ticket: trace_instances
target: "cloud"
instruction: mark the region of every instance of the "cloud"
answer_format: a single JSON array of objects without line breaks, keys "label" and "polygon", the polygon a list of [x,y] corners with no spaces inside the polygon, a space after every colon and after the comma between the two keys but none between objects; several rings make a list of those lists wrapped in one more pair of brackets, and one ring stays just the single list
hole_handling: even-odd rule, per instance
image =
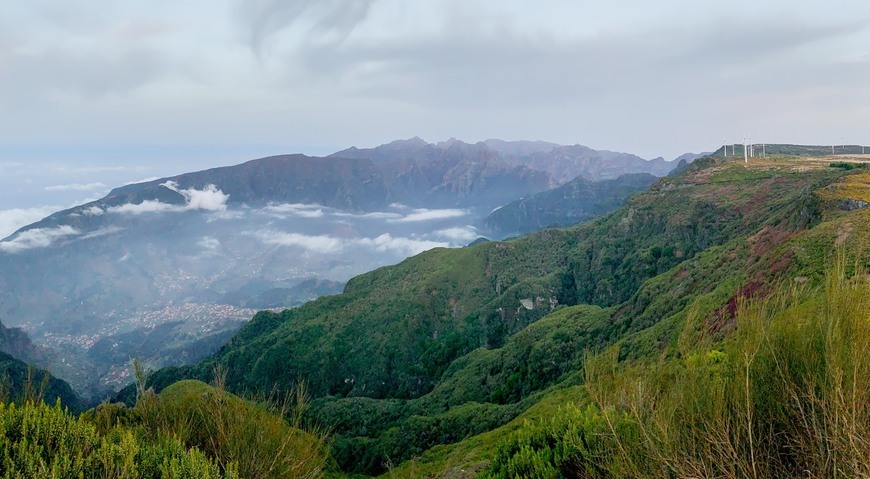
[{"label": "cloud", "polygon": [[44,187],[45,191],[57,192],[62,191],[91,191],[103,189],[107,187],[105,184],[98,182],[83,184],[77,183],[57,185],[53,185]]},{"label": "cloud", "polygon": [[203,190],[197,190],[193,188],[187,189],[178,189],[177,184],[171,181],[167,181],[163,186],[179,193],[185,197],[187,204],[184,209],[189,210],[226,211],[226,206],[229,196],[225,194],[214,185],[212,184],[207,185]]},{"label": "cloud", "polygon": [[138,204],[128,203],[118,206],[108,208],[107,211],[111,213],[140,215],[147,213],[170,212],[178,212],[185,211],[186,207],[161,202],[157,200],[146,200]]},{"label": "cloud", "polygon": [[20,208],[5,210],[0,210],[0,239],[4,238],[23,227],[36,222],[48,216],[62,208],[55,206],[42,206],[44,207],[24,208]]},{"label": "cloud", "polygon": [[300,27],[304,32],[303,38],[306,43],[318,45],[339,45],[366,17],[375,0],[246,0],[239,3],[239,11],[248,31],[250,47],[256,54],[260,55],[265,42],[274,36],[292,27]]},{"label": "cloud", "polygon": [[361,247],[381,252],[393,252],[408,256],[414,255],[427,250],[438,247],[449,247],[449,243],[443,242],[417,239],[405,237],[394,237],[388,233],[372,238],[343,239],[325,235],[307,235],[296,233],[288,233],[272,231],[260,231],[254,234],[263,244],[294,247],[300,247],[309,251],[322,254],[339,253],[350,247]]},{"label": "cloud", "polygon": [[44,248],[50,246],[56,239],[80,234],[79,231],[71,226],[65,225],[54,228],[37,228],[24,231],[20,233],[8,240],[0,242],[0,250],[13,254],[27,250],[37,248]]},{"label": "cloud", "polygon": [[475,228],[471,226],[467,226],[463,227],[454,227],[438,230],[432,233],[435,235],[457,241],[472,241],[480,236]]},{"label": "cloud", "polygon": [[[744,1],[720,5],[713,2],[546,2],[351,0],[244,0],[164,3],[114,2],[110,6],[49,0],[37,2],[6,2],[0,33],[0,106],[5,107],[0,127],[8,137],[39,144],[139,144],[220,143],[341,147],[408,136],[459,137],[472,141],[493,136],[515,138],[541,137],[559,142],[621,149],[647,157],[674,157],[686,151],[706,149],[749,128],[773,141],[865,141],[870,68],[867,56],[869,2],[847,0],[834,9],[824,2]],[[259,62],[249,51],[272,50],[275,62]],[[46,20],[45,10],[65,10]]]},{"label": "cloud", "polygon": [[289,214],[295,216],[307,218],[319,218],[325,216],[321,205],[313,204],[285,204],[270,204],[262,209],[265,211],[278,214]]},{"label": "cloud", "polygon": [[113,234],[123,231],[124,228],[116,226],[110,226],[106,227],[100,228],[92,232],[87,233],[79,238],[83,240],[96,238]]},{"label": "cloud", "polygon": [[460,209],[427,209],[414,209],[413,212],[403,217],[392,220],[394,222],[419,222],[444,219],[455,218],[464,216],[468,214],[468,211]]},{"label": "cloud", "polygon": [[210,250],[216,250],[221,245],[220,241],[216,238],[207,236],[203,236],[198,243],[199,246],[205,249]]},{"label": "cloud", "polygon": [[261,231],[256,233],[257,238],[265,244],[272,245],[298,247],[317,253],[333,253],[341,251],[345,246],[344,241],[338,238],[324,235],[307,235],[295,233],[286,233],[270,231]]},{"label": "cloud", "polygon": [[349,217],[357,219],[384,219],[393,220],[402,218],[401,214],[389,212],[375,212],[359,214],[343,212],[336,212],[331,215],[338,217]]},{"label": "cloud", "polygon": [[408,256],[415,255],[427,250],[438,247],[449,247],[448,243],[402,237],[394,237],[387,233],[374,238],[365,238],[354,240],[355,244],[372,248],[380,252],[393,251],[408,255]]},{"label": "cloud", "polygon": [[225,194],[214,185],[209,184],[203,190],[191,189],[179,189],[176,183],[169,181],[161,185],[184,196],[185,200],[185,205],[177,205],[161,202],[157,200],[145,200],[141,203],[136,204],[130,203],[108,208],[107,211],[113,213],[137,215],[147,213],[172,212],[179,212],[197,210],[220,212],[226,211],[229,195]]},{"label": "cloud", "polygon": [[220,211],[212,213],[206,221],[210,223],[216,220],[232,220],[241,219],[245,217],[245,211],[241,210],[227,210],[225,211]]},{"label": "cloud", "polygon": [[104,211],[101,207],[94,205],[90,207],[82,210],[81,213],[82,214],[86,216],[98,216],[103,215]]}]

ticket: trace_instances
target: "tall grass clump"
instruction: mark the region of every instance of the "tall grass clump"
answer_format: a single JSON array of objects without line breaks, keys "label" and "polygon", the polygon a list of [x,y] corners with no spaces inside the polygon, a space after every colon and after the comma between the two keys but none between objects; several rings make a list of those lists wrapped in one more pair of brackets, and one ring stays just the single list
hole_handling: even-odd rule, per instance
[{"label": "tall grass clump", "polygon": [[619,364],[617,347],[588,358],[586,365],[586,388],[594,408],[574,408],[544,424],[528,425],[503,443],[485,477],[498,478],[618,477],[623,478],[845,478],[870,477],[870,283],[864,274],[846,275],[845,261],[841,258],[827,274],[824,285],[818,289],[788,288],[767,298],[742,302],[736,314],[737,332],[733,338],[703,350],[682,350],[678,358],[650,364]]},{"label": "tall grass clump", "polygon": [[108,417],[139,425],[146,435],[166,435],[177,438],[185,445],[202,451],[220,465],[222,470],[246,478],[255,479],[284,478],[315,479],[322,477],[328,460],[327,436],[322,432],[305,425],[302,420],[307,404],[304,387],[300,385],[293,393],[278,400],[247,401],[224,390],[224,373],[215,371],[215,383],[211,386],[198,381],[181,381],[166,388],[158,395],[140,386],[138,404],[130,410],[119,409],[107,412]]}]

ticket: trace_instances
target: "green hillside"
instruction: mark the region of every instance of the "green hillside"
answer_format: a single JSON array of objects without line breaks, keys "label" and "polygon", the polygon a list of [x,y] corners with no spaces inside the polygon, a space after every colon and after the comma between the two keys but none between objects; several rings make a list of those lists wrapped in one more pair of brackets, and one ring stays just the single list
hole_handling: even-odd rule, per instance
[{"label": "green hillside", "polygon": [[837,244],[847,253],[848,265],[870,265],[870,210],[861,207],[868,182],[866,170],[833,168],[817,159],[808,164],[791,157],[776,157],[745,164],[741,161],[701,158],[680,175],[660,180],[649,191],[632,196],[620,210],[570,229],[547,230],[509,241],[484,243],[458,250],[437,249],[350,280],[343,294],[324,298],[283,313],[261,312],[224,347],[198,367],[165,369],[154,376],[151,384],[157,389],[183,377],[207,378],[215,364],[226,369],[229,391],[289,390],[304,379],[314,399],[309,416],[334,431],[333,457],[345,471],[375,475],[416,456],[392,472],[410,477],[472,477],[494,459],[498,439],[546,406],[550,414],[572,402],[579,407],[587,401],[584,372],[588,354],[618,344],[618,364],[663,360],[668,362],[734,335],[737,313],[746,298],[766,298],[787,283],[814,287],[822,283]]},{"label": "green hillside", "polygon": [[67,407],[78,411],[81,406],[79,399],[68,383],[52,376],[49,372],[35,368],[5,353],[0,350],[0,403],[8,401],[17,401],[43,399],[51,403],[59,400]]}]

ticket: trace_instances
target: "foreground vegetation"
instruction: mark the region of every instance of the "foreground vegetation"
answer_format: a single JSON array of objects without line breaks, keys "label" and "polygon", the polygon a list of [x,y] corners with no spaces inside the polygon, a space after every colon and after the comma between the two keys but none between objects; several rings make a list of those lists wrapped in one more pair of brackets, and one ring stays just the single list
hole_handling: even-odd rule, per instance
[{"label": "foreground vegetation", "polygon": [[564,478],[597,477],[667,478],[678,477],[758,478],[802,477],[806,478],[867,477],[870,473],[870,356],[870,284],[862,273],[846,279],[842,262],[829,275],[821,292],[792,287],[764,301],[747,301],[739,307],[736,338],[699,350],[685,351],[680,356],[651,363],[618,364],[616,347],[586,362],[586,385],[589,401],[567,405],[557,415],[541,421],[528,422],[502,442],[483,478]]},{"label": "foreground vegetation", "polygon": [[300,418],[304,406],[303,393],[286,401],[277,410],[263,403],[253,403],[223,391],[219,375],[216,388],[197,381],[178,382],[158,395],[140,388],[140,399],[134,407],[107,403],[79,415],[62,408],[59,399],[53,407],[33,398],[0,405],[0,477],[9,478],[234,478],[286,478],[315,479],[323,476],[328,460],[324,434],[304,431],[300,421],[289,425],[283,418],[293,416]]}]

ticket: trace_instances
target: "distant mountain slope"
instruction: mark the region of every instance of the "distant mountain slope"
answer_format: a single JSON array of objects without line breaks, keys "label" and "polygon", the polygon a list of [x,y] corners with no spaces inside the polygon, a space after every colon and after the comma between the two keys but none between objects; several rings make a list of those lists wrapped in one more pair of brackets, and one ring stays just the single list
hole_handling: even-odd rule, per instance
[{"label": "distant mountain slope", "polygon": [[543,141],[506,141],[498,139],[489,139],[482,142],[490,149],[506,156],[524,156],[537,153],[545,153],[561,146],[557,144]]},{"label": "distant mountain slope", "polygon": [[482,143],[471,145],[455,140],[432,145],[419,138],[400,140],[371,149],[361,149],[353,148],[335,153],[330,157],[369,160],[380,167],[395,200],[412,205],[423,203],[433,206],[496,205],[521,195],[546,190],[550,180],[546,172],[519,165],[510,165],[504,162],[498,152],[490,149]]},{"label": "distant mountain slope", "polygon": [[356,159],[336,158],[327,159],[300,155],[282,155],[253,160],[234,166],[215,168],[122,187],[112,190],[102,202],[109,206],[159,199],[171,204],[184,204],[184,195],[161,186],[168,181],[174,182],[179,190],[190,189],[202,190],[212,184],[229,197],[229,203],[244,203],[252,206],[265,204],[269,202],[312,203],[353,210],[367,210],[381,207],[389,201],[389,194],[383,182],[382,173],[369,161]]},{"label": "distant mountain slope", "polygon": [[664,176],[672,170],[676,164],[660,158],[646,160],[635,155],[601,150],[596,150],[580,145],[560,146],[548,151],[539,151],[526,155],[511,156],[505,159],[510,164],[521,165],[534,169],[549,172],[555,184],[563,184],[579,176],[596,181],[604,179],[614,179],[626,173],[647,173],[657,176]]},{"label": "distant mountain slope", "polygon": [[19,400],[29,394],[28,389],[39,394],[47,403],[52,404],[59,399],[63,405],[75,411],[80,409],[82,405],[78,397],[66,382],[56,378],[46,371],[36,368],[30,367],[25,363],[4,352],[0,351],[0,379],[3,389],[0,393],[5,394],[5,400]]},{"label": "distant mountain slope", "polygon": [[5,326],[0,320],[0,351],[25,361],[32,362],[41,362],[45,361],[45,354],[34,344],[29,336],[21,328],[12,328]]},{"label": "distant mountain slope", "polygon": [[658,178],[647,173],[626,174],[612,180],[604,180],[595,182],[579,177],[559,187],[512,202],[494,211],[483,220],[483,227],[486,232],[497,237],[526,233],[546,227],[569,226],[609,212],[621,206],[628,197],[637,192],[649,188]]}]

